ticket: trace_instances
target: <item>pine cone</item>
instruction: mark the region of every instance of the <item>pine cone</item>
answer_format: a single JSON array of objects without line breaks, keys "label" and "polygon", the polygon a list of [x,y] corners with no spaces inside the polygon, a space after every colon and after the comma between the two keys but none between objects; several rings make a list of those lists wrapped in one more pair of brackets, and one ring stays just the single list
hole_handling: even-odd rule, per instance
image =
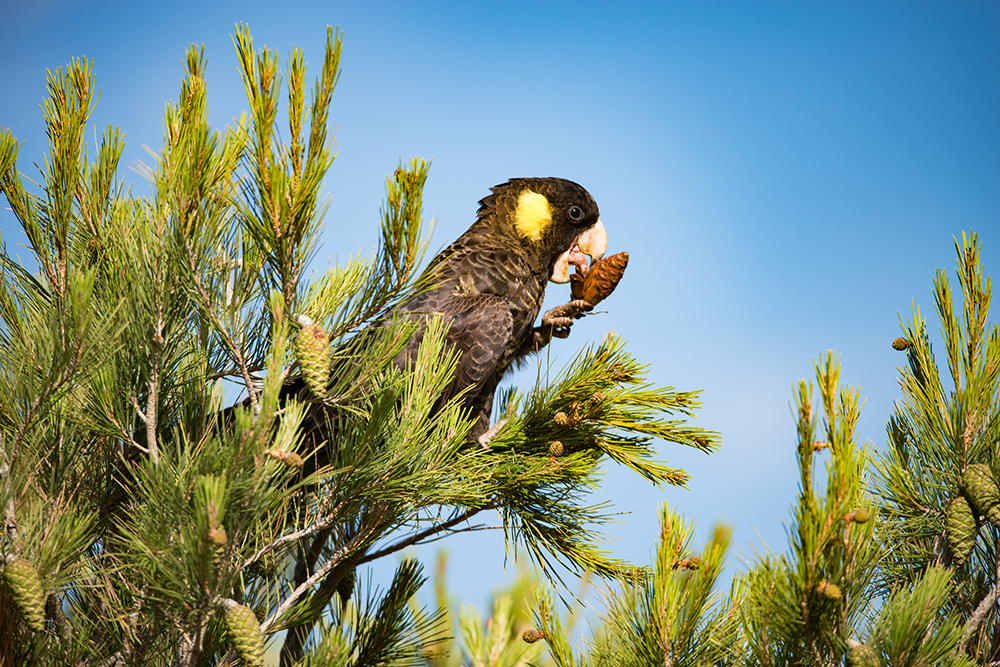
[{"label": "pine cone", "polygon": [[281,462],[291,467],[300,468],[304,466],[304,461],[300,455],[293,451],[284,451],[276,449],[267,449],[264,453]]},{"label": "pine cone", "polygon": [[264,643],[258,620],[251,609],[241,604],[233,604],[226,611],[226,624],[237,652],[247,665],[261,666],[264,664]]},{"label": "pine cone", "polygon": [[628,252],[620,252],[596,261],[585,276],[574,274],[570,276],[571,288],[571,296],[575,299],[582,299],[594,306],[606,298],[614,291],[621,279],[629,260]]},{"label": "pine cone", "polygon": [[545,638],[545,633],[535,629],[526,629],[522,634],[522,640],[527,643],[531,644],[536,642]]},{"label": "pine cone", "polygon": [[872,648],[864,644],[855,644],[850,650],[849,663],[850,667],[876,667],[880,664],[875,653]]},{"label": "pine cone", "polygon": [[330,357],[329,341],[327,335],[318,324],[309,324],[301,329],[296,338],[296,353],[302,372],[303,379],[313,394],[318,397],[325,396],[329,377]]},{"label": "pine cone", "polygon": [[214,528],[209,528],[208,535],[209,540],[216,546],[225,546],[228,542],[228,537],[224,529]]},{"label": "pine cone", "polygon": [[906,338],[900,337],[892,341],[892,346],[894,350],[900,351],[904,351],[912,347],[912,342]]},{"label": "pine cone", "polygon": [[862,524],[866,523],[870,520],[871,516],[869,511],[862,509],[860,509],[856,511],[855,510],[853,520],[855,523]]},{"label": "pine cone", "polygon": [[549,454],[553,457],[558,457],[562,455],[564,451],[564,448],[562,442],[558,440],[556,440],[550,443],[549,450]]},{"label": "pine cone", "polygon": [[304,465],[304,461],[300,455],[293,451],[286,452],[282,459],[282,462],[289,466],[297,468],[302,468]]},{"label": "pine cone", "polygon": [[570,275],[570,280],[571,298],[574,300],[579,300],[583,299],[585,276],[580,273],[574,273]]},{"label": "pine cone", "polygon": [[337,585],[337,592],[341,600],[342,609],[346,606],[353,594],[356,581],[356,568],[350,568],[352,569],[343,575]]},{"label": "pine cone", "polygon": [[954,557],[955,564],[960,566],[964,563],[971,553],[975,543],[977,531],[976,521],[968,502],[964,497],[959,495],[952,500],[948,508],[946,516],[946,533],[950,547]]},{"label": "pine cone", "polygon": [[968,466],[963,474],[962,481],[967,495],[973,506],[982,514],[986,514],[990,508],[1000,503],[1000,491],[989,467],[984,464],[976,464]]},{"label": "pine cone", "polygon": [[837,585],[824,580],[817,584],[816,591],[817,593],[831,600],[839,600],[842,596],[841,590]]},{"label": "pine cone", "polygon": [[7,563],[3,572],[3,578],[12,591],[15,603],[30,628],[37,632],[41,632],[44,628],[44,591],[39,577],[36,571],[29,561],[21,557]]},{"label": "pine cone", "polygon": [[1000,504],[994,505],[986,510],[985,515],[990,522],[995,526],[1000,527]]}]

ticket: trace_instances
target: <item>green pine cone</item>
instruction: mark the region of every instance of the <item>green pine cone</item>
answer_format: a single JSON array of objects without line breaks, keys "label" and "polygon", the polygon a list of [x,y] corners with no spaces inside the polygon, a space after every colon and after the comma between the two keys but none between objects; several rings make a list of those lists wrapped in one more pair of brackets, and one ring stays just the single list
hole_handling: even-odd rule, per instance
[{"label": "green pine cone", "polygon": [[12,591],[15,603],[21,612],[28,625],[36,632],[41,632],[44,628],[44,591],[39,577],[36,571],[29,561],[21,557],[7,563],[3,571],[3,578]]},{"label": "green pine cone", "polygon": [[323,329],[318,324],[309,324],[301,329],[296,338],[296,353],[302,372],[303,378],[313,394],[319,397],[325,396],[329,376],[330,358],[329,339]]},{"label": "green pine cone", "polygon": [[949,505],[946,516],[946,533],[954,558],[954,563],[959,566],[963,564],[971,553],[975,542],[977,531],[976,521],[971,508],[964,496],[956,496]]},{"label": "green pine cone", "polygon": [[880,664],[874,651],[868,646],[864,644],[857,644],[850,649],[849,662],[850,667],[876,667]]},{"label": "green pine cone", "polygon": [[263,638],[257,618],[251,609],[243,605],[234,604],[226,610],[226,624],[236,650],[247,665],[263,666],[264,662],[264,654],[265,650]]},{"label": "green pine cone", "polygon": [[970,466],[964,471],[962,480],[967,494],[974,507],[982,514],[986,514],[990,508],[1000,503],[1000,491],[989,467],[984,464],[975,464]]},{"label": "green pine cone", "polygon": [[352,568],[351,570],[343,575],[337,585],[337,591],[341,601],[342,608],[345,608],[353,593],[356,581],[356,568]]},{"label": "green pine cone", "polygon": [[990,522],[995,526],[1000,527],[1000,504],[995,505],[986,510],[985,515]]},{"label": "green pine cone", "polygon": [[816,587],[816,592],[821,595],[830,600],[840,600],[842,596],[841,589],[836,585],[823,579]]}]

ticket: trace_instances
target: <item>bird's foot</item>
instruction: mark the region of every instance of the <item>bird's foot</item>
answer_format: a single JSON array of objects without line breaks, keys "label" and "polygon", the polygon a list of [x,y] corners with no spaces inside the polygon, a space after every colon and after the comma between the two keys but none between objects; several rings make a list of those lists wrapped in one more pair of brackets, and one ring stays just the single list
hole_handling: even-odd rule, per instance
[{"label": "bird's foot", "polygon": [[592,310],[593,306],[588,302],[581,299],[575,299],[564,304],[551,309],[542,315],[542,329],[547,328],[551,330],[551,335],[560,338],[567,338],[574,320],[579,319],[586,313]]},{"label": "bird's foot", "polygon": [[574,321],[593,309],[593,305],[583,299],[575,299],[549,310],[543,315],[541,325],[533,329],[531,337],[527,340],[522,353],[537,352],[550,343],[552,337],[564,339],[569,336],[571,326]]},{"label": "bird's foot", "polygon": [[477,438],[478,443],[485,449],[489,449],[489,444],[496,436],[503,427],[508,422],[508,418],[501,418]]}]

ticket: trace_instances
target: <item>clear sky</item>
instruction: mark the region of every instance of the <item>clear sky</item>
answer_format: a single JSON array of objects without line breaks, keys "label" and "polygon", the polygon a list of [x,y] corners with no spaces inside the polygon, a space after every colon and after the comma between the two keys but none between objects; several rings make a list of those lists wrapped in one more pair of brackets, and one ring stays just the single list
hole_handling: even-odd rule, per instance
[{"label": "clear sky", "polygon": [[[694,474],[689,490],[656,488],[613,468],[596,500],[610,499],[626,516],[610,529],[616,554],[645,564],[657,535],[656,506],[664,499],[698,522],[702,538],[716,520],[736,527],[732,568],[762,542],[783,550],[788,509],[795,496],[794,424],[789,407],[793,382],[812,375],[812,360],[830,348],[842,354],[844,380],[859,387],[866,402],[860,426],[862,439],[881,447],[904,357],[889,347],[914,302],[931,315],[933,270],[946,267],[956,288],[954,237],[971,228],[980,234],[988,274],[1000,278],[1000,4],[993,2],[760,2],[562,3],[115,2],[0,0],[0,121],[22,141],[21,169],[42,161],[46,145],[41,110],[46,72],[78,56],[91,57],[102,96],[92,122],[99,130],[112,121],[127,134],[123,164],[152,161],[142,146],[160,149],[165,102],[177,99],[187,44],[205,44],[211,121],[220,129],[246,108],[231,38],[236,22],[248,22],[255,40],[283,54],[300,45],[316,74],[328,23],[344,31],[343,71],[331,111],[340,151],[324,186],[331,203],[316,267],[374,248],[385,175],[410,156],[433,158],[424,210],[437,221],[431,249],[440,248],[467,228],[489,187],[515,176],[561,176],[581,182],[597,198],[613,251],[628,250],[632,261],[619,289],[606,303],[607,314],[590,316],[551,348],[550,362],[559,368],[582,346],[612,329],[625,336],[655,383],[703,390],[699,426],[722,432],[724,449],[711,456],[663,444],[661,457]],[[451,540],[453,583],[460,597],[483,605],[491,588],[513,576],[498,531]],[[24,241],[5,202],[0,202],[1,239],[11,247]],[[140,195],[150,187],[131,169],[121,170]],[[552,286],[549,304],[562,303],[566,288]]]}]

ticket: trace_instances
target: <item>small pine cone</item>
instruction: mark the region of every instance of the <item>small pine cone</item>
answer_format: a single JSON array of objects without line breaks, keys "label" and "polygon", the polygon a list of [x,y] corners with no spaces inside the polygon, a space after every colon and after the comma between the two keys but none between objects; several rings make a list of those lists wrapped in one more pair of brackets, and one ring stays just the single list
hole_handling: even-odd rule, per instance
[{"label": "small pine cone", "polygon": [[554,457],[558,457],[562,455],[564,451],[564,448],[562,442],[558,440],[551,442],[549,448],[549,452],[550,456]]},{"label": "small pine cone", "polygon": [[3,572],[3,578],[12,591],[14,600],[30,628],[37,632],[41,632],[44,628],[44,593],[39,576],[34,568],[28,560],[19,558],[7,563]]},{"label": "small pine cone", "polygon": [[1000,491],[989,467],[984,464],[976,464],[968,466],[963,474],[962,481],[967,495],[972,504],[980,513],[984,514],[992,507],[1000,503]]},{"label": "small pine cone", "polygon": [[824,580],[819,583],[816,588],[817,593],[831,600],[838,600],[842,597],[842,593],[840,589],[837,585]]},{"label": "small pine cone", "polygon": [[559,411],[554,415],[554,420],[558,425],[562,426],[566,426],[570,425],[571,421],[570,417],[564,412]]},{"label": "small pine cone", "polygon": [[212,528],[208,531],[208,536],[210,541],[217,546],[222,546],[228,543],[228,537],[224,529]]},{"label": "small pine cone", "polygon": [[302,371],[302,375],[307,385],[314,395],[318,397],[325,396],[329,377],[330,357],[329,341],[327,335],[318,324],[309,324],[301,329],[296,338],[296,354]]},{"label": "small pine cone", "polygon": [[351,570],[343,575],[337,585],[337,591],[342,603],[342,607],[346,606],[353,593],[356,581],[356,568],[352,568]]},{"label": "small pine cone", "polygon": [[904,351],[912,347],[912,342],[906,338],[902,337],[899,337],[892,342],[892,346],[894,350],[900,351]]},{"label": "small pine cone", "polygon": [[699,557],[695,556],[684,559],[680,559],[674,562],[671,569],[697,570],[700,568],[701,560]]},{"label": "small pine cone", "polygon": [[[596,261],[585,276],[582,288],[582,299],[594,306],[606,298],[614,291],[621,279],[629,260],[628,252],[620,252]],[[573,288],[571,283],[571,292]]]},{"label": "small pine cone", "polygon": [[536,642],[545,638],[544,632],[534,629],[526,629],[522,634],[522,640],[527,643],[531,644]]},{"label": "small pine cone", "polygon": [[975,543],[977,531],[976,521],[971,508],[964,496],[956,496],[949,505],[946,516],[946,534],[956,565],[962,565],[971,553]]},{"label": "small pine cone", "polygon": [[871,516],[869,511],[863,509],[859,509],[853,513],[853,520],[855,523],[862,524],[866,523],[870,520]]},{"label": "small pine cone", "polygon": [[301,456],[295,452],[290,451],[288,452],[276,449],[267,449],[264,453],[285,464],[292,467],[300,468],[305,464]]},{"label": "small pine cone", "polygon": [[876,667],[880,664],[873,649],[867,645],[858,643],[850,649],[849,660],[848,664],[852,667]]},{"label": "small pine cone", "polygon": [[298,453],[292,451],[286,452],[282,458],[282,462],[292,467],[298,468],[302,468],[304,464],[304,461]]},{"label": "small pine cone", "polygon": [[226,624],[237,652],[247,665],[263,666],[264,662],[264,642],[257,618],[251,609],[241,604],[234,604],[226,610]]}]

